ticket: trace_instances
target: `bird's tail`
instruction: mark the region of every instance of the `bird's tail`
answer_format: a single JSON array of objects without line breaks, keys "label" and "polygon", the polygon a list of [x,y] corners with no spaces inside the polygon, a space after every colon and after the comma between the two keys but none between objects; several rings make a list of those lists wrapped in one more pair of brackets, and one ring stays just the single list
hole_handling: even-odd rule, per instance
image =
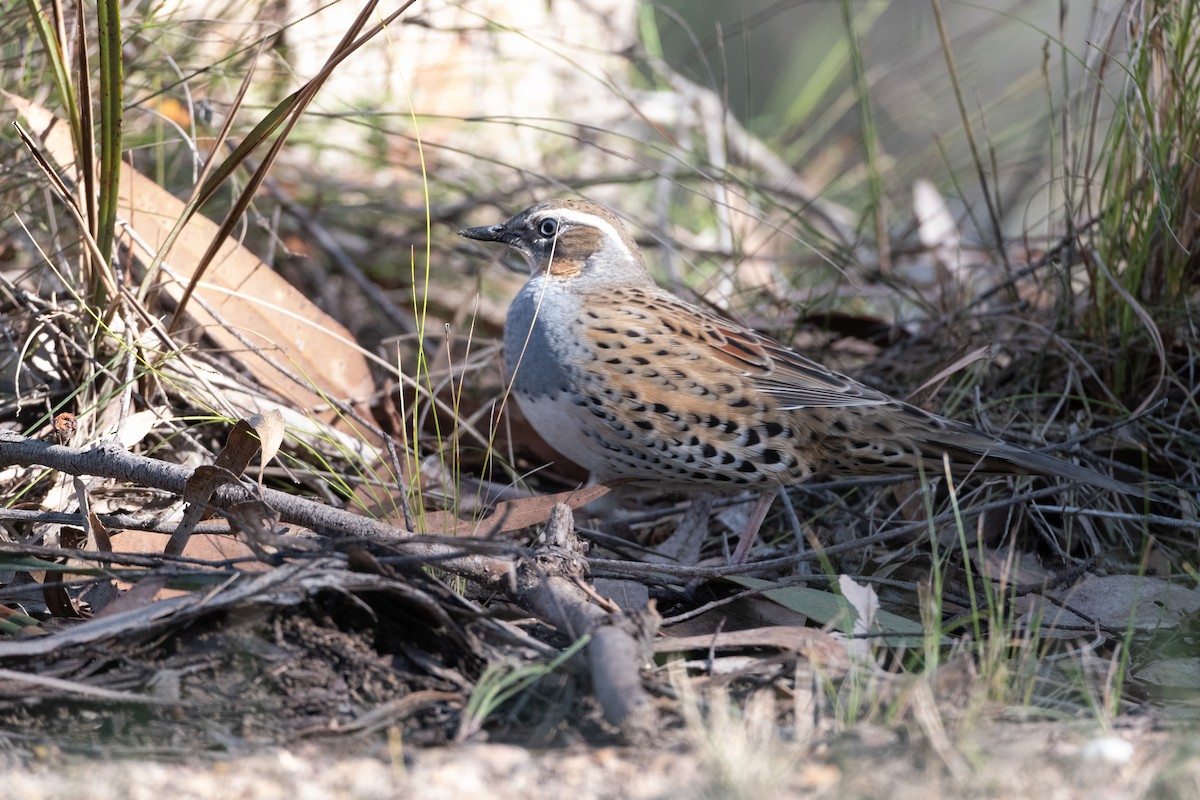
[{"label": "bird's tail", "polygon": [[925,436],[914,443],[921,454],[924,468],[940,474],[943,470],[943,453],[949,455],[952,468],[957,475],[973,471],[986,474],[1016,473],[1061,478],[1065,480],[1125,494],[1141,493],[1136,487],[1086,467],[996,439],[968,426],[954,424],[955,428],[939,432],[937,436]]}]

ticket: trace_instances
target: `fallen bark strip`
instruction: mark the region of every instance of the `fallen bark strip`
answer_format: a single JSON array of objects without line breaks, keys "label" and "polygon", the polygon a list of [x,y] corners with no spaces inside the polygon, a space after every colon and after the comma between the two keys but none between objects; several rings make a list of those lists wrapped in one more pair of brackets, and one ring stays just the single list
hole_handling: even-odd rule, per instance
[{"label": "fallen bark strip", "polygon": [[113,690],[68,680],[7,669],[0,669],[0,682],[10,682],[16,684],[25,684],[58,692],[63,695],[116,703],[151,704],[175,706],[179,705],[179,701],[171,698],[162,698],[151,695]]},{"label": "fallen bark strip", "polygon": [[604,611],[583,587],[588,572],[584,548],[574,532],[572,512],[565,504],[558,504],[552,514],[541,543],[529,557],[519,560],[516,569],[516,598],[519,604],[572,638],[590,634],[591,638],[586,650],[593,691],[608,722],[620,728],[630,741],[643,741],[655,731],[655,710],[642,685],[639,667],[650,658],[639,641],[649,641],[657,627],[657,615],[649,609],[641,615]]}]

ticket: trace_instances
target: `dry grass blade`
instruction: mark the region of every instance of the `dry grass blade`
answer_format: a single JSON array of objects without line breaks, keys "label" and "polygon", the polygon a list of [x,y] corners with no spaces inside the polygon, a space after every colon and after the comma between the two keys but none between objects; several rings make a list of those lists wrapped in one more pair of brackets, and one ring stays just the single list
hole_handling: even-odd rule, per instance
[{"label": "dry grass blade", "polygon": [[[80,235],[93,263],[106,263],[98,244],[88,228],[84,210],[79,208],[75,194],[69,189],[52,165],[47,160],[36,142],[18,123],[14,122],[14,126],[23,143],[57,195],[79,226]],[[96,279],[105,285],[110,295],[114,297],[118,291],[111,272],[105,268],[92,271]],[[24,100],[0,90],[2,94],[19,107],[29,108]],[[43,131],[43,135],[47,135],[52,131],[48,128]]]},{"label": "dry grass blade", "polygon": [[[99,230],[99,220],[95,136],[95,120],[89,51],[86,38],[87,29],[83,4],[78,4],[76,18],[77,34],[76,41],[79,75],[90,77],[79,82],[78,117],[72,114],[73,97],[66,119],[71,126],[76,139],[76,172],[80,177],[80,191],[88,225],[86,229],[94,238]],[[107,269],[106,263],[100,259],[93,264],[94,269]],[[62,14],[59,0],[54,0],[56,18]],[[97,244],[97,252],[101,254],[106,252]]]},{"label": "dry grass blade", "polygon": [[[65,49],[66,35],[62,4],[57,0],[50,4],[55,21],[48,20],[37,0],[27,0],[31,21],[41,42],[58,96],[65,108],[65,114],[79,160],[77,166],[90,164],[94,158],[94,149],[84,144],[85,129],[81,122],[80,107],[76,99],[69,66],[66,61]],[[94,184],[91,171],[79,170],[87,173],[85,197],[89,207],[94,201]],[[80,20],[84,11],[80,5],[77,9]],[[90,141],[91,131],[90,127],[85,131]],[[89,213],[86,218],[94,220],[94,215]],[[87,58],[81,53],[80,59]],[[80,25],[81,38],[83,25]],[[88,231],[95,227],[87,227]]]},{"label": "dry grass blade", "polygon": [[[221,127],[216,136],[201,169],[199,181],[186,205],[176,219],[174,226],[165,238],[154,259],[147,268],[138,293],[139,299],[144,299],[151,287],[158,281],[160,267],[170,256],[176,239],[199,210],[240,166],[243,159],[231,157],[222,160],[218,160],[233,127],[238,113],[251,86],[263,45],[261,42],[256,53],[250,61],[250,65]],[[259,143],[252,133],[249,139]],[[265,119],[260,125],[267,124]]]},{"label": "dry grass blade", "polygon": [[931,0],[932,7],[947,66],[947,76],[949,77],[960,115],[963,132],[966,138],[977,172],[983,198],[987,206],[989,220],[994,238],[995,250],[1003,260],[1007,269],[1011,269],[1001,225],[1001,217],[991,190],[987,171],[977,144],[971,119],[966,107],[959,75],[955,61],[951,39],[943,14],[940,0]]}]

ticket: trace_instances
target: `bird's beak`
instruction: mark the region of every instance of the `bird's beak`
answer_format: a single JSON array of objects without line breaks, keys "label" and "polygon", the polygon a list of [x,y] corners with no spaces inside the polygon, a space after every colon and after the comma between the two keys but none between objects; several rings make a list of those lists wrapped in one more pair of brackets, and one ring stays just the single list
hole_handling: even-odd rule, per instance
[{"label": "bird's beak", "polygon": [[475,240],[493,242],[510,243],[512,239],[512,235],[508,230],[505,223],[495,225],[470,228],[458,231],[458,235],[463,237]]},{"label": "bird's beak", "polygon": [[506,258],[502,258],[501,262],[507,268],[515,272],[523,272],[530,268],[530,257],[525,248],[521,246],[521,236],[508,228],[508,222],[494,225],[464,229],[459,231],[458,235],[470,239],[488,242],[497,242],[505,244],[518,250],[526,258],[524,267]]}]

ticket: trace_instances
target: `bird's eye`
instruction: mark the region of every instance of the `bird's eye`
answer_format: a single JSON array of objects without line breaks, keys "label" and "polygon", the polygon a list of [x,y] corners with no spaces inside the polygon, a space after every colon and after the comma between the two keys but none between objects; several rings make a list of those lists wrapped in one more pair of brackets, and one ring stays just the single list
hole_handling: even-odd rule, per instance
[{"label": "bird's eye", "polygon": [[558,221],[553,218],[547,218],[542,221],[538,228],[540,234],[545,237],[549,237],[554,236],[558,229]]}]

